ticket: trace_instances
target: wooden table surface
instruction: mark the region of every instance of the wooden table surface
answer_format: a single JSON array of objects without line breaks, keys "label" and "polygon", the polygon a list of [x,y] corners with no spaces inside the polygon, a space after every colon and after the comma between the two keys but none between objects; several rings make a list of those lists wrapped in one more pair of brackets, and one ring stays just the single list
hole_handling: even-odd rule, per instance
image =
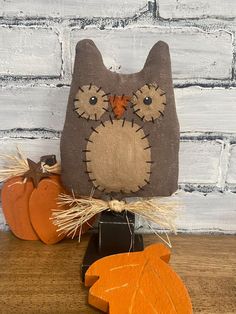
[{"label": "wooden table surface", "polygon": [[[83,287],[80,276],[80,266],[89,236],[85,236],[80,244],[75,240],[67,240],[55,245],[47,246],[38,241],[23,241],[16,238],[9,232],[0,232],[0,314],[25,313],[100,313],[87,304],[87,289]],[[173,246],[171,261],[171,265],[184,281],[192,298],[194,313],[236,313],[236,241],[234,236],[192,235],[179,235],[171,237]],[[158,242],[158,238],[154,235],[145,235],[145,245]]]}]

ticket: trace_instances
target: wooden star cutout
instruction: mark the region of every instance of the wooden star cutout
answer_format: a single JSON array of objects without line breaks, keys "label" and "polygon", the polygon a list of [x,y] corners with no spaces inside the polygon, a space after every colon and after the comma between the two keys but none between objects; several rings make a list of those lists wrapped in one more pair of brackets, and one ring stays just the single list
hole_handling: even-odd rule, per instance
[{"label": "wooden star cutout", "polygon": [[29,164],[29,169],[24,175],[25,178],[30,179],[32,180],[34,187],[36,187],[37,188],[39,183],[42,178],[46,178],[50,176],[50,173],[44,173],[41,165],[41,161],[37,163],[36,163],[30,159],[27,158],[28,166]]}]

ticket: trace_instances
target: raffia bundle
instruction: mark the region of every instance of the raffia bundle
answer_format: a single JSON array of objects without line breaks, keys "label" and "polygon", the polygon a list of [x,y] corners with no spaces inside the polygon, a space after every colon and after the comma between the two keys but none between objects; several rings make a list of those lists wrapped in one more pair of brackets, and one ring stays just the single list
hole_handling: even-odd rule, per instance
[{"label": "raffia bundle", "polygon": [[107,201],[90,197],[77,198],[66,194],[61,194],[58,201],[59,209],[54,209],[52,213],[52,219],[54,224],[58,227],[57,231],[71,236],[75,235],[80,226],[87,222],[91,218],[95,215],[107,210],[119,213],[123,211],[129,211],[143,218],[149,222],[154,223],[165,229],[176,232],[174,221],[176,217],[176,204],[172,202],[165,202],[163,198],[155,199],[145,199],[129,202],[114,200]]},{"label": "raffia bundle", "polygon": [[[15,154],[16,155],[2,154],[1,153],[0,157],[4,163],[3,169],[0,169],[0,182],[6,181],[12,177],[17,176],[21,176],[25,174],[29,169],[29,167],[27,159],[19,148],[17,146],[17,150]],[[51,173],[56,174],[60,174],[61,171],[60,164],[56,164],[52,166],[49,166],[42,162],[41,165],[43,172]]]},{"label": "raffia bundle", "polygon": [[0,155],[0,157],[4,163],[3,169],[0,169],[0,182],[5,181],[15,176],[20,176],[22,175],[29,170],[29,168],[27,160],[18,147],[15,155],[4,154]]}]

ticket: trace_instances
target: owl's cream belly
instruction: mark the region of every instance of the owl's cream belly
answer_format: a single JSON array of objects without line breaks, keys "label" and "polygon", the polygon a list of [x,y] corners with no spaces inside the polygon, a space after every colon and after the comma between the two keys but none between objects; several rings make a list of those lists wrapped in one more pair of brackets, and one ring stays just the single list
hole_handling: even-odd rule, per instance
[{"label": "owl's cream belly", "polygon": [[135,192],[141,189],[147,184],[149,183],[151,162],[151,155],[150,146],[148,141],[148,137],[139,126],[128,121],[118,120],[114,120],[113,123],[111,121],[107,121],[102,125],[101,123],[91,135],[88,142],[86,150],[87,170],[91,181],[97,189],[107,192],[119,192],[121,191],[125,193]]}]

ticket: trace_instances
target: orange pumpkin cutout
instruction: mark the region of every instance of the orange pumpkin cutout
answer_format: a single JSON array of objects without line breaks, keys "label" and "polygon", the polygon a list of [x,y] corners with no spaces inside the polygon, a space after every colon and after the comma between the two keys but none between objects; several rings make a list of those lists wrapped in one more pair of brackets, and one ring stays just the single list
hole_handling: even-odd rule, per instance
[{"label": "orange pumpkin cutout", "polygon": [[178,275],[172,269],[168,264],[170,256],[170,252],[163,244],[155,244],[148,247],[143,252],[125,253],[108,256],[97,261],[89,267],[85,275],[85,285],[89,287],[92,286],[89,291],[89,304],[107,313],[114,314],[141,314],[145,313],[152,314],[156,313],[181,314],[188,314],[192,313],[191,301],[186,288]]},{"label": "orange pumpkin cutout", "polygon": [[[29,169],[23,176],[10,178],[3,186],[2,193],[2,205],[4,214],[7,222],[11,230],[18,238],[26,240],[36,240],[41,239],[44,243],[49,244],[57,243],[67,236],[64,234],[59,234],[56,227],[51,220],[52,210],[58,208],[57,200],[60,193],[65,193],[60,180],[60,175],[53,175],[42,171],[41,162],[49,161],[55,164],[56,160],[54,155],[42,156],[41,161],[37,163],[27,158]],[[88,222],[82,225],[81,233],[79,228],[74,236],[77,236],[86,232],[94,221],[96,217],[94,217]]]},{"label": "orange pumpkin cutout", "polygon": [[[37,188],[34,189],[31,195],[29,202],[29,209],[30,219],[32,224],[40,239],[46,244],[55,244],[67,236],[57,231],[57,227],[53,223],[51,219],[52,215],[52,209],[58,209],[58,195],[65,192],[61,184],[60,178],[58,175],[54,175],[49,178],[46,178],[40,181]],[[82,227],[81,234],[85,233],[90,228],[90,224],[86,223]],[[79,228],[75,235],[78,236],[80,232]],[[95,217],[88,222],[92,223],[94,221]]]},{"label": "orange pumpkin cutout", "polygon": [[14,177],[4,182],[1,194],[2,206],[3,211],[6,221],[14,235],[19,238],[25,240],[37,240],[39,239],[37,235],[32,226],[29,216],[29,200],[32,192],[34,188],[33,183],[29,181],[24,182],[24,177]]},{"label": "orange pumpkin cutout", "polygon": [[31,222],[40,239],[47,244],[53,244],[58,242],[62,240],[66,235],[61,235],[56,231],[57,227],[53,225],[52,220],[51,222],[50,218],[52,214],[52,209],[56,209],[58,207],[57,202],[58,195],[64,191],[61,185],[60,178],[58,175],[53,175],[49,178],[45,178],[40,181],[37,188],[33,190],[29,200],[29,213]]}]

